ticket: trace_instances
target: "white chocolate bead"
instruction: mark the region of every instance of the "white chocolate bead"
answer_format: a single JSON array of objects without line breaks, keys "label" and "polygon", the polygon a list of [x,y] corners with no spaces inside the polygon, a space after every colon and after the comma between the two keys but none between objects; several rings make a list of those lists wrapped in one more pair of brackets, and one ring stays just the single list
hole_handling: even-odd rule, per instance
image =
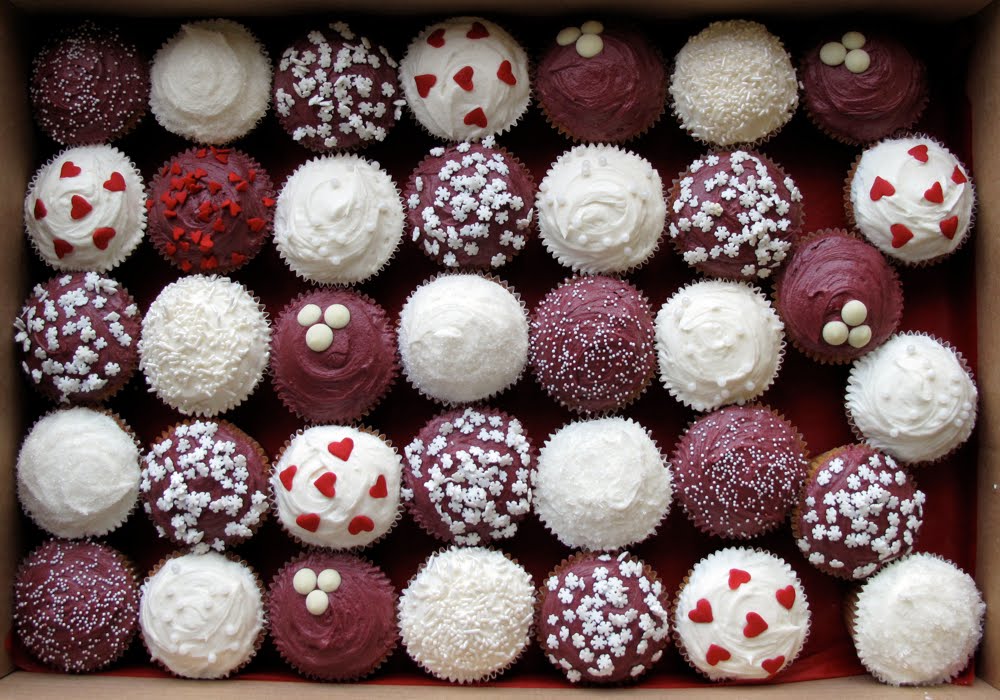
[{"label": "white chocolate bead", "polygon": [[868,69],[870,65],[870,58],[867,52],[862,49],[854,49],[849,52],[845,58],[845,66],[851,73],[862,73]]},{"label": "white chocolate bead", "polygon": [[595,34],[584,34],[576,41],[576,50],[581,57],[588,58],[596,56],[603,51],[603,40]]},{"label": "white chocolate bead", "polygon": [[859,300],[853,299],[844,304],[841,313],[842,320],[849,326],[857,326],[865,322],[867,315],[867,308],[864,303]]},{"label": "white chocolate bead", "polygon": [[855,348],[861,348],[866,346],[871,341],[872,335],[871,328],[867,325],[860,325],[850,330],[848,338],[848,343]]},{"label": "white chocolate bead", "polygon": [[327,593],[320,590],[314,590],[306,596],[306,606],[308,611],[314,615],[321,615],[329,608],[329,601]]},{"label": "white chocolate bead", "polygon": [[837,42],[830,42],[823,45],[820,51],[820,60],[826,65],[833,67],[841,65],[846,57],[847,51],[841,43]]},{"label": "white chocolate bead", "polygon": [[293,587],[298,594],[306,595],[316,588],[317,577],[315,572],[308,568],[304,568],[296,572],[293,578]]},{"label": "white chocolate bead", "polygon": [[350,312],[347,307],[341,304],[334,304],[326,308],[323,317],[325,322],[331,329],[341,329],[348,325],[351,317]]},{"label": "white chocolate bead", "polygon": [[840,321],[830,321],[822,328],[822,336],[825,342],[831,345],[839,346],[848,340],[849,334],[849,330],[846,324]]},{"label": "white chocolate bead", "polygon": [[597,35],[604,31],[604,27],[602,23],[598,21],[592,20],[583,23],[580,28],[582,33],[585,34]]},{"label": "white chocolate bead", "polygon": [[567,46],[574,43],[580,36],[582,32],[578,27],[566,27],[558,33],[556,40],[558,45],[563,46]]},{"label": "white chocolate bead", "polygon": [[863,47],[866,41],[866,37],[862,33],[855,31],[851,31],[844,34],[841,41],[845,48],[849,50],[859,49]]},{"label": "white chocolate bead", "polygon": [[297,313],[297,320],[298,324],[304,327],[310,326],[318,322],[322,315],[322,310],[317,304],[307,304]]},{"label": "white chocolate bead", "polygon": [[338,571],[331,569],[326,569],[321,571],[317,579],[317,584],[320,590],[329,593],[334,592],[340,587],[342,579]]},{"label": "white chocolate bead", "polygon": [[317,323],[310,327],[306,333],[306,343],[310,350],[317,352],[322,352],[329,348],[333,341],[333,332],[331,328],[323,323]]}]

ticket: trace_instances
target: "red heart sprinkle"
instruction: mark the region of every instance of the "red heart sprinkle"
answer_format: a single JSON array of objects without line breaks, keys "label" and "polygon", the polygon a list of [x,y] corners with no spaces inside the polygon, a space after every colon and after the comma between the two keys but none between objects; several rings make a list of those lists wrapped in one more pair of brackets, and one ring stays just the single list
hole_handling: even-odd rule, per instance
[{"label": "red heart sprinkle", "polygon": [[474,87],[472,79],[474,71],[471,66],[465,66],[453,75],[454,80],[464,91],[472,91]]},{"label": "red heart sprinkle", "polygon": [[326,472],[314,481],[314,486],[324,495],[329,498],[334,498],[335,494],[335,489],[336,475],[331,472]]},{"label": "red heart sprinkle", "polygon": [[303,529],[312,532],[316,532],[320,524],[320,515],[313,513],[302,514],[297,517],[296,520],[297,525]]},{"label": "red heart sprinkle", "polygon": [[908,154],[912,155],[917,160],[923,163],[928,162],[928,146],[925,144],[920,144],[908,150]]},{"label": "red heart sprinkle", "polygon": [[957,232],[958,224],[958,216],[954,216],[943,220],[938,224],[942,234],[948,239],[952,241]]},{"label": "red heart sprinkle", "polygon": [[111,227],[102,227],[95,229],[92,235],[92,239],[96,247],[101,250],[105,250],[113,237],[116,235],[115,229]]},{"label": "red heart sprinkle", "polygon": [[172,219],[177,218],[177,212],[174,210],[168,210],[170,209],[163,211],[163,215],[165,218]]},{"label": "red heart sprinkle", "polygon": [[121,173],[117,171],[114,171],[108,180],[103,183],[104,189],[113,192],[125,191],[126,187],[126,183]]},{"label": "red heart sprinkle", "polygon": [[180,175],[182,171],[181,167],[179,163],[175,161],[171,164],[170,168],[170,172],[175,175]]},{"label": "red heart sprinkle", "polygon": [[444,46],[445,42],[444,35],[446,31],[442,28],[438,28],[427,37],[427,43],[433,47],[438,48]]},{"label": "red heart sprinkle", "polygon": [[467,125],[475,125],[484,128],[487,126],[487,118],[482,108],[478,107],[466,114],[464,118],[464,123]]},{"label": "red heart sprinkle", "polygon": [[952,181],[956,184],[962,184],[967,182],[967,178],[960,168],[956,165],[953,172],[951,176]]},{"label": "red heart sprinkle", "polygon": [[232,201],[228,207],[230,215],[234,217],[238,215],[242,210],[238,203]]},{"label": "red heart sprinkle", "polygon": [[213,231],[220,233],[225,232],[226,228],[225,224],[221,217],[213,222],[211,227]]},{"label": "red heart sprinkle", "polygon": [[203,178],[209,174],[205,169],[198,167],[200,168],[196,168],[192,175],[195,180]]},{"label": "red heart sprinkle", "polygon": [[173,243],[169,242],[165,244],[164,249],[168,256],[172,256],[176,254],[177,250],[177,246]]},{"label": "red heart sprinkle", "polygon": [[179,244],[180,249],[185,252],[189,251],[190,247],[190,243],[186,241],[181,241]]},{"label": "red heart sprinkle", "polygon": [[[172,233],[174,241],[179,240],[183,236],[185,232],[184,228],[180,227],[174,227]],[[192,232],[192,237],[196,233],[201,233],[199,232]]]},{"label": "red heart sprinkle", "polygon": [[386,480],[384,475],[379,475],[374,486],[370,487],[369,494],[372,498],[379,499],[387,497],[388,494]]},{"label": "red heart sprinkle", "polygon": [[732,590],[736,590],[742,584],[747,583],[751,580],[751,576],[747,571],[733,568],[735,569],[730,569],[728,581],[729,588]]},{"label": "red heart sprinkle", "polygon": [[273,198],[267,197],[262,197],[262,203],[265,207],[269,207],[269,208],[274,206],[276,202]]},{"label": "red heart sprinkle", "polygon": [[206,183],[210,193],[211,194],[217,194],[221,190],[222,186],[218,183],[214,181],[210,181]]},{"label": "red heart sprinkle", "polygon": [[70,243],[62,239],[56,238],[53,241],[55,253],[60,260],[65,256],[73,252],[74,248]]},{"label": "red heart sprinkle", "polygon": [[893,236],[892,245],[893,248],[900,248],[913,238],[913,233],[903,224],[896,223],[896,224],[891,225],[890,230]]},{"label": "red heart sprinkle", "polygon": [[200,261],[200,268],[203,270],[212,270],[218,268],[218,259],[214,256],[210,256]]},{"label": "red heart sprinkle", "polygon": [[247,220],[247,224],[250,229],[254,232],[259,232],[266,224],[265,218],[254,217]]},{"label": "red heart sprinkle", "polygon": [[746,624],[743,630],[744,637],[753,638],[758,636],[768,629],[768,625],[764,619],[756,612],[750,612],[746,614]]},{"label": "red heart sprinkle", "polygon": [[206,234],[202,239],[199,244],[199,249],[203,252],[207,252],[214,247],[214,241]]},{"label": "red heart sprinkle", "polygon": [[71,198],[71,218],[75,220],[81,219],[92,211],[92,205],[83,197],[79,195],[73,195]]},{"label": "red heart sprinkle", "polygon": [[714,619],[710,602],[703,598],[698,600],[695,608],[688,612],[688,616],[690,620],[696,623],[711,623]]},{"label": "red heart sprinkle", "polygon": [[934,184],[924,192],[924,198],[928,201],[939,204],[943,202],[943,192],[941,184],[938,182],[934,182]]},{"label": "red heart sprinkle", "polygon": [[721,661],[725,661],[731,659],[731,653],[723,647],[715,644],[711,644],[706,653],[706,661],[711,666],[716,666]]},{"label": "red heart sprinkle", "polygon": [[186,200],[187,194],[187,190],[181,190],[176,193],[174,197],[177,202],[183,204]]},{"label": "red heart sprinkle", "polygon": [[775,596],[778,602],[785,608],[790,610],[795,602],[796,594],[794,586],[790,585],[776,591]]},{"label": "red heart sprinkle", "polygon": [[339,441],[328,443],[328,451],[334,456],[341,460],[346,462],[349,458],[354,446],[354,442],[349,436]]},{"label": "red heart sprinkle", "polygon": [[44,218],[47,214],[47,210],[41,199],[36,199],[34,206],[34,218],[37,220]]},{"label": "red heart sprinkle", "polygon": [[192,263],[188,260],[182,260],[179,265],[183,272],[189,272],[193,267]]},{"label": "red heart sprinkle", "polygon": [[241,265],[247,260],[246,256],[242,254],[234,251],[231,255],[231,264],[235,266]]},{"label": "red heart sprinkle", "polygon": [[489,37],[489,32],[483,24],[477,21],[475,21],[466,35],[468,39],[477,39]]},{"label": "red heart sprinkle", "polygon": [[191,231],[190,237],[192,241],[196,244],[200,242],[203,232],[199,230]]},{"label": "red heart sprinkle", "polygon": [[427,97],[431,88],[436,84],[437,80],[435,75],[431,74],[422,74],[414,77],[415,82],[419,96],[423,99]]},{"label": "red heart sprinkle", "polygon": [[232,171],[228,172],[228,180],[231,182],[238,182],[243,179],[240,175]]},{"label": "red heart sprinkle", "polygon": [[497,72],[497,77],[503,82],[512,86],[516,85],[517,81],[512,72],[512,66],[509,60],[504,60],[500,65]]},{"label": "red heart sprinkle", "polygon": [[62,164],[60,172],[60,178],[68,178],[77,176],[82,172],[81,168],[77,166],[71,161],[67,161]]},{"label": "red heart sprinkle", "polygon": [[287,491],[291,491],[294,477],[297,471],[297,466],[293,465],[283,470],[279,475],[280,481]]},{"label": "red heart sprinkle", "polygon": [[767,671],[769,675],[774,675],[781,669],[785,662],[785,656],[779,656],[769,659],[764,660],[761,664],[762,668]]},{"label": "red heart sprinkle", "polygon": [[895,194],[895,189],[893,185],[877,175],[870,190],[870,197],[872,201],[878,201],[884,196],[891,196]]},{"label": "red heart sprinkle", "polygon": [[348,529],[349,533],[353,535],[357,535],[361,532],[369,532],[374,530],[374,522],[368,516],[360,515],[354,517],[349,524]]}]

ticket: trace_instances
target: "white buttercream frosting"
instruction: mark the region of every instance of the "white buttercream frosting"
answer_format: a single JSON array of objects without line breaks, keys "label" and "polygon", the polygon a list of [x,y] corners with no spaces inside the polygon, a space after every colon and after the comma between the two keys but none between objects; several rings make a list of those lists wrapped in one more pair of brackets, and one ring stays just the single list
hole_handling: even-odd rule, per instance
[{"label": "white buttercream frosting", "polygon": [[418,122],[434,136],[452,141],[473,140],[504,132],[516,123],[527,109],[530,99],[530,80],[527,55],[517,42],[501,27],[485,19],[474,17],[458,17],[428,26],[413,40],[400,64],[400,80],[409,106]]},{"label": "white buttercream frosting", "polygon": [[140,343],[140,365],[149,386],[165,403],[185,414],[210,416],[233,408],[252,393],[267,366],[269,355],[270,330],[266,316],[260,304],[243,286],[226,277],[195,275],[183,278],[165,287],[153,302],[144,318]]},{"label": "white buttercream frosting", "polygon": [[200,143],[222,144],[242,136],[251,130],[267,111],[270,98],[271,64],[264,48],[246,27],[232,20],[214,19],[186,24],[160,48],[153,60],[150,71],[150,107],[158,122],[167,130]]},{"label": "white buttercream frosting", "polygon": [[24,201],[24,221],[30,239],[38,255],[53,268],[72,271],[86,270],[102,272],[114,268],[128,256],[141,241],[146,227],[145,192],[142,178],[130,159],[117,149],[107,145],[92,145],[65,149],[36,172]]},{"label": "white buttercream frosting", "polygon": [[726,548],[711,554],[695,565],[678,595],[675,607],[674,627],[685,656],[692,665],[712,680],[733,679],[767,679],[792,663],[804,645],[810,627],[810,611],[804,590],[797,576],[787,562],[768,552],[743,548]]},{"label": "white buttercream frosting", "polygon": [[950,151],[925,135],[885,140],[865,150],[860,159],[850,183],[850,198],[857,227],[875,245],[886,254],[907,263],[930,261],[948,254],[959,247],[969,232],[973,217],[975,194],[971,177],[964,167]]},{"label": "white buttercream frosting", "polygon": [[314,159],[301,166],[288,178],[278,198],[275,212],[274,237],[277,249],[294,273],[308,280],[325,284],[360,282],[377,273],[391,257],[402,238],[404,215],[401,201],[393,180],[378,164],[353,155],[331,155]]},{"label": "white buttercream frosting", "polygon": [[854,615],[853,638],[858,656],[869,672],[880,681],[894,685],[927,685],[947,682],[966,667],[981,640],[986,606],[974,580],[952,563],[930,554],[913,554],[889,565],[866,582],[858,593]]},{"label": "white buttercream frosting", "polygon": [[435,676],[454,682],[472,682],[491,678],[514,662],[529,643],[529,632],[534,619],[535,589],[531,576],[519,565],[500,552],[480,547],[453,547],[431,555],[399,597],[399,622],[401,638],[411,658]]},{"label": "white buttercream frosting", "polygon": [[711,280],[692,284],[677,291],[661,308],[656,318],[656,341],[662,382],[673,397],[697,410],[708,410],[730,403],[743,403],[763,393],[773,382],[781,365],[784,343],[783,324],[759,289],[745,283]]},{"label": "white buttercream frosting", "polygon": [[403,368],[408,380],[422,393],[446,403],[473,401],[486,398],[507,388],[519,378],[527,361],[528,343],[528,319],[520,300],[503,285],[476,274],[442,275],[420,286],[414,291],[401,310],[398,335]]},{"label": "white buttercream frosting", "polygon": [[922,334],[896,334],[877,349],[855,361],[848,380],[846,404],[850,419],[869,444],[905,462],[932,461],[946,455],[968,439],[976,422],[978,391],[973,378],[955,351],[934,337]]},{"label": "white buttercream frosting", "polygon": [[540,453],[534,481],[534,507],[541,521],[567,546],[595,550],[610,550],[640,542],[652,535],[669,510],[673,493],[669,466],[646,429],[629,418],[611,417],[570,423],[551,435]]},{"label": "white buttercream frosting", "polygon": [[169,559],[141,586],[140,625],[144,641],[152,659],[161,663],[178,676],[204,679],[225,677],[243,665],[255,652],[264,621],[264,612],[261,591],[254,573],[249,567],[212,551],[204,554],[188,554]]},{"label": "white buttercream frosting", "polygon": [[349,426],[324,425],[309,428],[293,437],[273,469],[271,485],[279,521],[295,537],[306,543],[336,549],[363,547],[377,540],[394,526],[399,512],[402,462],[395,450],[381,438]]},{"label": "white buttercream frosting", "polygon": [[606,145],[579,145],[561,155],[553,164],[540,184],[537,199],[540,234],[545,247],[562,264],[583,272],[621,272],[639,265],[654,253],[664,231],[666,208],[662,182],[658,173],[647,160],[629,151]]},{"label": "white buttercream frosting", "polygon": [[104,535],[124,522],[137,500],[140,474],[139,450],[133,437],[110,415],[87,408],[77,407],[49,413],[35,424],[22,444],[17,463],[17,494],[25,512],[43,529],[59,537],[74,538]]}]

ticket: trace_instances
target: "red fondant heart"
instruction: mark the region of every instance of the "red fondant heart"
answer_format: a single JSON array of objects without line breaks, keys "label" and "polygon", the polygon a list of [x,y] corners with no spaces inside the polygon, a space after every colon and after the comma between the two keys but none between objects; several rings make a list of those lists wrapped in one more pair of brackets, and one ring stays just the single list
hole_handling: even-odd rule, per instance
[{"label": "red fondant heart", "polygon": [[775,596],[778,602],[785,608],[790,610],[795,602],[796,594],[794,586],[790,585],[776,591]]},{"label": "red fondant heart", "polygon": [[231,257],[231,264],[234,266],[238,266],[243,264],[247,260],[247,256],[237,252],[233,252],[230,257]]},{"label": "red fondant heart", "polygon": [[453,75],[454,80],[464,91],[472,91],[474,87],[472,79],[474,71],[471,66],[465,66]]},{"label": "red fondant heart", "polygon": [[202,270],[215,270],[218,266],[218,259],[214,256],[210,256],[205,258],[200,261],[199,265]]},{"label": "red fondant heart", "polygon": [[372,498],[379,499],[387,497],[388,494],[385,476],[379,475],[374,485],[369,489],[369,494]]},{"label": "red fondant heart", "polygon": [[744,637],[753,638],[758,636],[768,629],[768,624],[757,612],[749,612],[746,616],[746,624],[743,630]]},{"label": "red fondant heart", "polygon": [[928,162],[928,146],[925,144],[920,144],[908,150],[908,154],[912,156],[917,160],[923,163]]},{"label": "red fondant heart", "polygon": [[320,518],[318,514],[312,513],[299,515],[296,519],[297,525],[303,529],[312,532],[316,532],[320,524]]},{"label": "red fondant heart", "polygon": [[65,256],[73,252],[74,248],[70,243],[62,239],[56,238],[53,240],[54,250],[57,258],[61,259]]},{"label": "red fondant heart", "polygon": [[943,192],[941,184],[939,182],[935,182],[932,186],[925,191],[924,198],[928,201],[939,204],[943,202]]},{"label": "red fondant heart", "polygon": [[414,77],[414,81],[417,88],[418,93],[421,98],[426,98],[428,95],[430,90],[437,82],[436,76],[432,74],[422,74]]},{"label": "red fondant heart", "polygon": [[947,239],[952,240],[957,233],[958,223],[958,216],[953,216],[943,220],[939,223],[939,227],[942,233]]},{"label": "red fondant heart", "polygon": [[909,240],[913,238],[913,233],[903,224],[896,223],[896,224],[891,225],[890,230],[893,236],[892,243],[892,248],[899,248],[905,245]]},{"label": "red fondant heart", "polygon": [[331,472],[326,472],[314,481],[314,487],[325,496],[329,498],[335,498],[335,489],[336,475]]},{"label": "red fondant heart", "polygon": [[75,220],[81,219],[89,213],[92,209],[92,205],[83,197],[79,195],[73,195],[71,198],[71,218]]},{"label": "red fondant heart", "polygon": [[442,28],[438,28],[427,37],[427,43],[433,47],[438,48],[444,46],[445,42],[444,35],[446,31]]},{"label": "red fondant heart", "polygon": [[126,185],[124,178],[120,172],[114,171],[111,175],[108,180],[103,183],[104,189],[113,192],[125,191]]},{"label": "red fondant heart", "polygon": [[710,623],[714,620],[711,604],[707,599],[702,598],[698,600],[695,608],[689,611],[688,616],[690,620],[696,623]]},{"label": "red fondant heart", "polygon": [[71,161],[67,161],[62,164],[60,171],[60,178],[68,178],[78,176],[82,171],[82,169]]},{"label": "red fondant heart", "polygon": [[180,268],[185,272],[189,272],[193,267],[192,263],[188,260],[184,260],[179,263]]},{"label": "red fondant heart", "polygon": [[297,471],[297,466],[292,465],[280,472],[279,477],[282,484],[287,491],[291,491],[294,477]]},{"label": "red fondant heart", "polygon": [[354,441],[349,437],[348,437],[336,442],[330,442],[328,445],[328,451],[334,456],[343,461],[347,461],[349,458],[354,446]]},{"label": "red fondant heart", "polygon": [[516,85],[517,81],[512,72],[512,66],[509,60],[504,60],[500,65],[497,72],[497,77],[503,82],[512,86]]},{"label": "red fondant heart", "polygon": [[484,128],[487,126],[487,118],[482,108],[478,107],[466,114],[464,118],[464,123],[467,125],[475,125]]},{"label": "red fondant heart", "polygon": [[92,237],[95,246],[101,250],[105,250],[113,237],[116,235],[115,229],[111,227],[101,227],[94,230]]},{"label": "red fondant heart", "polygon": [[721,661],[729,660],[731,657],[731,653],[723,647],[715,644],[711,644],[706,653],[706,662],[711,666],[715,666]]},{"label": "red fondant heart", "polygon": [[42,200],[38,199],[35,201],[33,213],[36,220],[42,219],[47,215],[47,210]]},{"label": "red fondant heart", "polygon": [[761,664],[762,668],[767,671],[769,675],[774,675],[781,669],[785,662],[785,656],[779,656],[769,659],[764,660]]},{"label": "red fondant heart", "polygon": [[[183,227],[174,227],[172,232],[173,238],[176,241],[180,239],[184,235],[185,231]],[[196,232],[200,236],[200,231],[196,231],[191,233],[193,237]]]},{"label": "red fondant heart", "polygon": [[728,581],[729,588],[732,590],[736,590],[742,584],[747,583],[751,580],[751,576],[747,571],[733,568],[735,569],[730,569]]},{"label": "red fondant heart", "polygon": [[872,201],[877,201],[886,196],[891,196],[895,194],[895,189],[893,185],[877,175],[870,190],[870,197]]},{"label": "red fondant heart", "polygon": [[952,181],[956,184],[962,184],[967,182],[967,178],[960,168],[956,165],[951,176]]},{"label": "red fondant heart", "polygon": [[354,517],[349,524],[348,530],[351,535],[357,535],[362,532],[369,532],[374,530],[374,523],[370,517],[362,515]]},{"label": "red fondant heart", "polygon": [[489,37],[489,32],[483,24],[477,21],[475,21],[466,35],[468,39],[477,39]]},{"label": "red fondant heart", "polygon": [[254,232],[258,232],[266,225],[266,221],[262,218],[254,217],[247,220],[247,224],[250,229]]}]

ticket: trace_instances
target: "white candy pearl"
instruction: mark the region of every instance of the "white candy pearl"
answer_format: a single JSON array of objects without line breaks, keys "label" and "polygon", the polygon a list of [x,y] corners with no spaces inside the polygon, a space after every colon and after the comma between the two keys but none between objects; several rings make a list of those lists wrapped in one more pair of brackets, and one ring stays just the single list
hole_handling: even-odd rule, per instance
[{"label": "white candy pearl", "polygon": [[822,336],[825,342],[831,345],[839,346],[848,340],[849,334],[849,330],[846,324],[840,321],[830,321],[822,328]]},{"label": "white candy pearl", "polygon": [[317,577],[315,572],[308,568],[304,568],[296,572],[293,578],[293,587],[298,594],[306,595],[316,588]]},{"label": "white candy pearl", "polygon": [[848,342],[853,348],[861,348],[866,346],[871,341],[872,335],[871,328],[867,325],[860,325],[850,330]]},{"label": "white candy pearl", "polygon": [[297,320],[298,324],[304,327],[310,326],[318,322],[322,315],[322,310],[317,304],[307,304],[297,313]]},{"label": "white candy pearl", "polygon": [[310,326],[306,333],[306,343],[310,350],[317,352],[322,352],[329,348],[333,341],[333,331],[330,327],[323,323],[318,323]]},{"label": "white candy pearl", "polygon": [[604,31],[604,27],[602,23],[598,21],[592,20],[582,24],[580,28],[582,33],[585,34],[597,35]]},{"label": "white candy pearl", "polygon": [[847,51],[841,43],[837,42],[830,42],[823,45],[819,52],[820,60],[826,65],[833,67],[841,65],[846,57]]},{"label": "white candy pearl", "polygon": [[603,41],[597,34],[583,34],[576,42],[576,50],[581,57],[588,58],[596,56],[602,52],[603,48]]},{"label": "white candy pearl", "polygon": [[855,31],[851,31],[844,34],[841,41],[845,48],[849,50],[859,49],[865,45],[866,38],[862,33]]},{"label": "white candy pearl", "polygon": [[855,299],[844,304],[841,313],[842,320],[850,326],[857,326],[865,322],[867,315],[867,308],[863,302]]},{"label": "white candy pearl", "polygon": [[306,606],[308,611],[314,615],[321,615],[329,608],[329,600],[327,594],[320,590],[314,590],[306,596]]},{"label": "white candy pearl", "polygon": [[558,33],[556,40],[558,45],[565,46],[575,43],[582,33],[580,29],[576,27],[566,27]]},{"label": "white candy pearl", "polygon": [[862,73],[868,69],[870,65],[870,58],[867,52],[862,49],[854,49],[849,52],[845,58],[845,66],[851,73]]},{"label": "white candy pearl", "polygon": [[340,587],[342,579],[338,571],[331,569],[326,569],[321,571],[317,579],[317,584],[319,589],[327,593],[335,592]]},{"label": "white candy pearl", "polygon": [[323,317],[325,322],[331,329],[340,329],[346,327],[350,321],[351,316],[348,308],[341,304],[334,304],[326,308]]}]

